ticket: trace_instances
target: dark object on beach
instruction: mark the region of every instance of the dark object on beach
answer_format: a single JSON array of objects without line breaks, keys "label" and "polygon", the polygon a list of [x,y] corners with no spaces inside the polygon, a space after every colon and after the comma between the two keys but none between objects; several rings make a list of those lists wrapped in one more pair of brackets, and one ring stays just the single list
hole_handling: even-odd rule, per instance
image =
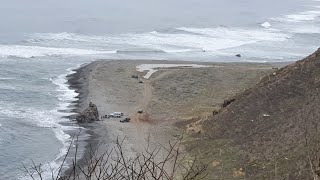
[{"label": "dark object on beach", "polygon": [[237,54],[236,57],[241,57],[241,54]]},{"label": "dark object on beach", "polygon": [[79,123],[91,123],[95,121],[99,121],[99,115],[98,110],[96,105],[91,102],[89,103],[89,107],[78,115],[76,117],[76,121]]},{"label": "dark object on beach", "polygon": [[139,110],[138,113],[141,113],[139,114],[143,113],[143,110]]},{"label": "dark object on beach", "polygon": [[102,119],[105,119],[110,118],[109,115],[104,115],[103,114]]},{"label": "dark object on beach", "polygon": [[224,103],[222,105],[223,108],[226,107],[236,100],[236,99],[233,98],[229,100],[224,100]]},{"label": "dark object on beach", "polygon": [[213,110],[213,115],[216,115],[220,112],[218,110]]},{"label": "dark object on beach", "polygon": [[126,119],[120,120],[121,123],[125,123],[130,121],[132,119],[128,118],[124,118]]},{"label": "dark object on beach", "polygon": [[133,75],[130,77],[137,79],[138,79],[138,75]]},{"label": "dark object on beach", "polygon": [[139,80],[139,83],[143,83],[143,81],[141,80]]}]

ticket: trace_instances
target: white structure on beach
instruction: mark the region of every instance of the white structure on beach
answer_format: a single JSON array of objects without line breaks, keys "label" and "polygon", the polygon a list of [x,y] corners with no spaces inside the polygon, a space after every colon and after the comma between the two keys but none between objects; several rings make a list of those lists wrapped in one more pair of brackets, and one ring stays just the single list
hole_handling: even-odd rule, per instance
[{"label": "white structure on beach", "polygon": [[149,79],[152,75],[152,74],[156,72],[161,68],[173,68],[177,67],[190,68],[197,68],[212,67],[208,65],[189,64],[141,64],[136,67],[137,71],[141,72],[148,71],[146,75],[142,77],[146,78],[144,79]]}]

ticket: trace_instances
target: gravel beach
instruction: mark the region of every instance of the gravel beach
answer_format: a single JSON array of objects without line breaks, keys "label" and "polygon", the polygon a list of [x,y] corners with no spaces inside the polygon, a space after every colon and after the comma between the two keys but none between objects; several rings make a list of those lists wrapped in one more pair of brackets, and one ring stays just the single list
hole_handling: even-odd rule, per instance
[{"label": "gravel beach", "polygon": [[[91,137],[88,141],[88,147],[96,148],[99,141],[99,151],[104,152],[113,146],[112,142],[118,139],[123,140],[123,149],[127,157],[134,157],[138,154],[143,153],[144,149],[148,144],[148,139],[152,146],[164,145],[173,140],[183,133],[183,130],[177,126],[177,122],[185,122],[194,118],[202,119],[212,114],[212,110],[219,109],[224,100],[256,84],[263,75],[271,73],[274,66],[267,64],[239,63],[200,63],[192,62],[192,64],[206,65],[209,67],[199,68],[189,68],[181,67],[159,68],[148,80],[142,77],[148,72],[138,72],[136,68],[142,64],[190,64],[190,62],[160,61],[141,61],[137,60],[133,61],[123,60],[124,61],[100,60],[83,66],[77,70],[75,74],[69,76],[70,88],[76,89],[79,94],[74,111],[79,113],[88,107],[89,101],[97,105],[100,116],[116,112],[123,112],[125,117],[131,117],[130,123],[123,123],[119,122],[120,118],[103,119],[100,121],[88,124],[81,124],[86,128],[91,131]],[[132,78],[132,75],[138,75],[139,78]],[[198,131],[194,127],[191,132]],[[141,114],[136,111],[143,110]],[[139,83],[140,79],[143,83]]]}]

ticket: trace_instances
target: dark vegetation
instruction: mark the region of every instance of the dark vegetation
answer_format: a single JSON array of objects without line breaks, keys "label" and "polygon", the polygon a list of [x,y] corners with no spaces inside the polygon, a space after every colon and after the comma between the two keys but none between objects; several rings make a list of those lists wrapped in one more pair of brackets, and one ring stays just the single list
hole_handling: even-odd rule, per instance
[{"label": "dark vegetation", "polygon": [[[59,169],[51,169],[51,176],[49,179],[56,180],[127,180],[169,180],[178,179],[187,180],[202,179],[207,176],[204,172],[207,167],[206,165],[199,166],[196,157],[190,157],[183,153],[181,149],[181,138],[173,143],[169,143],[167,147],[160,145],[153,147],[151,147],[149,140],[147,148],[146,146],[144,152],[133,157],[129,157],[123,149],[123,141],[117,140],[114,143],[114,147],[110,149],[101,151],[98,146],[94,151],[92,147],[90,153],[84,157],[82,161],[78,161],[79,158],[77,153],[78,149],[78,140],[72,140],[68,152]],[[23,170],[31,179],[36,180],[48,179],[48,178],[43,177],[43,166],[33,163],[30,167],[23,165]],[[63,166],[65,165],[66,159],[70,154],[70,148],[74,145],[76,148],[73,158],[72,165],[69,170],[63,172]]]}]

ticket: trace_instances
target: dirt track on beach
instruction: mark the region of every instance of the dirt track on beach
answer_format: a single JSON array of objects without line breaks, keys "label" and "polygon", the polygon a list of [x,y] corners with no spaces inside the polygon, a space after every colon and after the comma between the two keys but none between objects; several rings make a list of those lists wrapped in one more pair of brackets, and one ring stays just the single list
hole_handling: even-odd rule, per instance
[{"label": "dirt track on beach", "polygon": [[[147,138],[155,145],[160,143],[164,144],[167,139],[166,134],[162,132],[161,126],[152,119],[147,109],[148,106],[152,99],[152,86],[149,80],[142,79],[143,83],[138,83],[139,79],[131,78],[132,74],[138,74],[135,68],[140,62],[134,62],[126,61],[125,63],[121,61],[101,61],[95,65],[90,74],[89,78],[89,90],[87,104],[91,101],[97,105],[100,115],[109,114],[116,111],[124,112],[125,116],[131,118],[130,123],[120,123],[118,118],[105,119],[97,123],[105,129],[99,129],[97,133],[101,135],[99,140],[105,142],[102,147],[102,149],[110,148],[110,142],[118,138],[122,140],[124,139],[123,147],[128,156],[134,157],[138,153],[142,153],[148,144]],[[137,113],[138,110],[143,110],[143,113]]]},{"label": "dirt track on beach", "polygon": [[[144,80],[143,98],[141,100],[137,106],[138,108],[136,109],[143,111],[147,108],[149,103],[151,102],[152,98],[152,87],[149,81],[148,80]],[[151,123],[152,121],[150,118],[149,114],[146,112],[142,112],[144,113],[135,113],[132,117],[132,122],[137,124],[142,123]]]},{"label": "dirt track on beach", "polygon": [[[86,101],[82,102],[83,105],[93,102],[97,105],[100,115],[109,114],[113,112],[124,112],[125,116],[131,118],[130,123],[120,123],[118,118],[104,119],[103,121],[97,122],[99,127],[96,131],[99,137],[99,141],[103,141],[102,149],[106,149],[110,147],[110,142],[118,138],[124,140],[124,149],[128,156],[133,156],[138,153],[141,153],[148,144],[147,139],[155,145],[160,144],[167,144],[168,140],[172,140],[182,132],[173,125],[177,120],[185,120],[204,117],[215,109],[219,107],[223,99],[231,96],[257,82],[262,75],[272,71],[272,66],[263,64],[209,64],[213,66],[209,68],[173,68],[161,69],[155,73],[148,79],[141,78],[146,73],[136,72],[136,66],[141,64],[154,63],[177,63],[177,62],[159,61],[97,61],[89,66],[87,70],[88,74],[86,78],[88,85],[88,93],[86,97]],[[139,75],[139,79],[132,78],[133,73]],[[143,110],[143,113],[137,113],[138,110]],[[144,83],[137,83],[141,79]],[[191,63],[189,62],[178,62],[179,63]]]},{"label": "dirt track on beach", "polygon": [[[175,61],[118,61],[100,60],[87,65],[81,68],[76,76],[70,81],[80,94],[75,111],[81,112],[92,102],[97,105],[100,116],[116,112],[123,112],[125,116],[131,118],[130,123],[121,123],[119,118],[104,119],[95,123],[90,124],[93,135],[89,143],[95,142],[96,144],[100,143],[99,153],[103,153],[114,146],[113,141],[118,139],[123,141],[123,149],[126,157],[133,157],[144,152],[146,146],[155,147],[160,144],[166,146],[169,141],[176,141],[183,133],[187,139],[182,143],[188,143],[188,133],[197,133],[200,129],[192,125],[187,130],[186,135],[184,131],[189,121],[205,119],[209,115],[211,115],[213,110],[219,109],[224,100],[229,98],[242,91],[253,86],[259,81],[261,77],[274,71],[273,67],[277,67],[277,65],[247,63],[192,63],[196,64],[209,65],[211,67],[201,68],[174,68],[160,69],[147,79],[142,78],[147,72],[137,72],[136,67],[142,64],[166,64],[170,63],[177,64],[190,64],[190,62]],[[139,78],[132,78],[132,74],[137,74]],[[143,113],[138,113],[138,110],[143,110]],[[144,83],[139,83],[140,78]],[[159,152],[163,156],[165,152]]]}]

